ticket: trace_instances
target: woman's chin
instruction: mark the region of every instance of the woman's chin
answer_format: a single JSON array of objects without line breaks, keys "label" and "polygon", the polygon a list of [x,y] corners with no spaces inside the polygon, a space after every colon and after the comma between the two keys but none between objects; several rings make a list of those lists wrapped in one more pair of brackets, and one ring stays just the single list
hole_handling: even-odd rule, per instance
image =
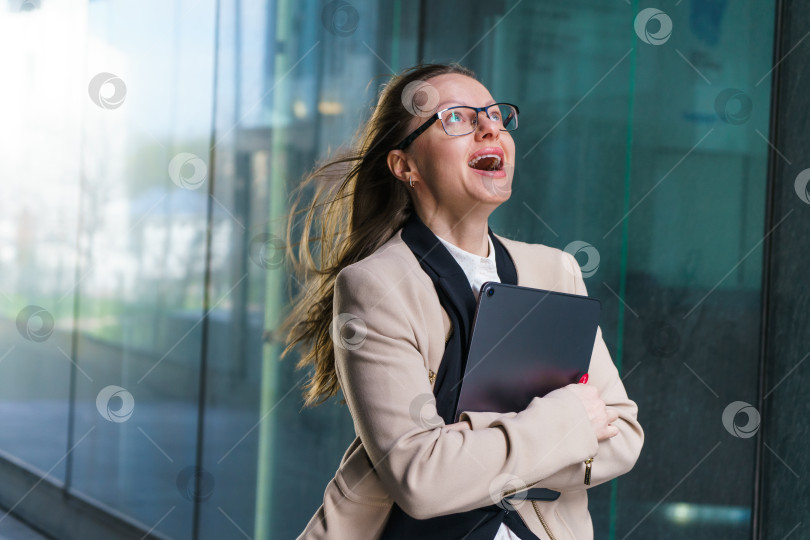
[{"label": "woman's chin", "polygon": [[503,169],[495,171],[485,171],[469,168],[474,173],[486,192],[491,197],[493,196],[502,201],[506,200],[510,197],[512,189],[512,183],[514,167],[504,167]]}]

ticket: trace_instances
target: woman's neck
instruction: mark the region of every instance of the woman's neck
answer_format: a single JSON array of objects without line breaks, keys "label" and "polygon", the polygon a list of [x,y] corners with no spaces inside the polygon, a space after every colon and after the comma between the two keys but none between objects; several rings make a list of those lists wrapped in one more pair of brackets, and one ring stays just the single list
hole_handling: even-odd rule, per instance
[{"label": "woman's neck", "polygon": [[447,219],[437,216],[430,220],[422,219],[435,235],[468,252],[484,257],[488,256],[489,243],[488,238],[488,224],[486,220],[477,220],[469,217],[457,220]]}]

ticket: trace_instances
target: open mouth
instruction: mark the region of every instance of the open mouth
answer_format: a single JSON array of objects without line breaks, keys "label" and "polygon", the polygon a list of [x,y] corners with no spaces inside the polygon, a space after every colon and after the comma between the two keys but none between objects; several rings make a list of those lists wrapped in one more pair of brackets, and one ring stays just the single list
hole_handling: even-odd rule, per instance
[{"label": "open mouth", "polygon": [[504,158],[502,150],[498,148],[485,148],[474,153],[468,162],[468,167],[481,171],[499,171],[503,170]]},{"label": "open mouth", "polygon": [[478,170],[489,171],[495,171],[503,169],[501,159],[498,155],[484,155],[476,157],[476,158],[468,163],[470,167]]}]

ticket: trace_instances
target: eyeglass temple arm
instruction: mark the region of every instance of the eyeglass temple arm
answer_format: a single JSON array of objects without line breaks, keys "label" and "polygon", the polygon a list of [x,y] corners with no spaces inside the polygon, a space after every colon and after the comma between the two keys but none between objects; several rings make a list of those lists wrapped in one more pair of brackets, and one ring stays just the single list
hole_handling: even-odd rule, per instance
[{"label": "eyeglass temple arm", "polygon": [[439,113],[432,115],[432,116],[396,146],[396,149],[402,150],[410,144],[417,137],[422,133],[428,129],[439,117]]}]

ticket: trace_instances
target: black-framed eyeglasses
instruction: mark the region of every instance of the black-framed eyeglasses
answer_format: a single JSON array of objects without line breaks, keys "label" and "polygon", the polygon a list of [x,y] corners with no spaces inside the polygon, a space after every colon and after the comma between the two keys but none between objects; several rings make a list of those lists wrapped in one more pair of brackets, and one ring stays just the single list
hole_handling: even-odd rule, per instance
[{"label": "black-framed eyeglasses", "polygon": [[497,123],[501,131],[514,131],[518,126],[518,120],[519,108],[515,105],[507,103],[495,103],[484,107],[454,106],[439,111],[433,114],[420,126],[398,144],[395,148],[401,150],[410,145],[418,136],[429,128],[438,118],[441,122],[444,130],[449,136],[462,136],[474,132],[478,125],[478,117],[480,112],[484,112],[489,119]]}]

